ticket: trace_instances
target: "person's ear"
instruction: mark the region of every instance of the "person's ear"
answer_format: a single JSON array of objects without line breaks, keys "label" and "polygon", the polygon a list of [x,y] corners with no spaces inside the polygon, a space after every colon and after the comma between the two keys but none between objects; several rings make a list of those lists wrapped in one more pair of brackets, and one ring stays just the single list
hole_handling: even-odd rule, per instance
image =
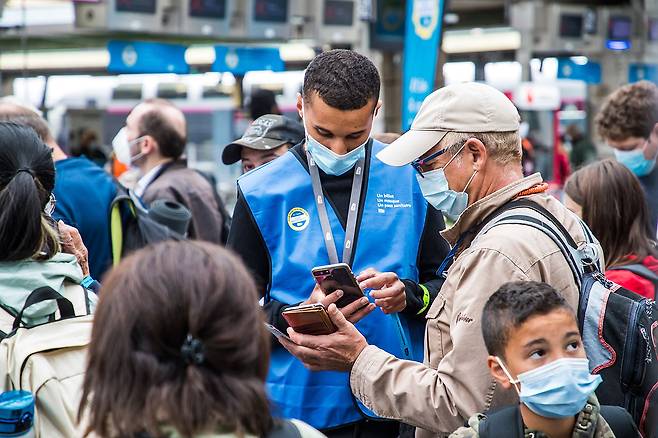
[{"label": "person's ear", "polygon": [[513,386],[509,379],[500,365],[494,356],[491,355],[487,357],[487,364],[489,369],[492,376],[498,383],[502,387],[507,390],[511,389]]},{"label": "person's ear", "polygon": [[148,155],[149,154],[155,150],[159,149],[158,148],[157,144],[154,138],[149,135],[145,135],[139,143],[140,152],[144,155]]},{"label": "person's ear", "polygon": [[650,159],[656,158],[658,155],[658,123],[656,123],[653,128],[651,133],[649,139],[645,152],[645,158]]},{"label": "person's ear", "polygon": [[374,117],[377,117],[379,111],[382,106],[383,102],[380,100],[378,100],[375,107],[374,113]]},{"label": "person's ear", "polygon": [[303,110],[302,112],[303,106],[303,99],[301,93],[297,93],[297,102],[296,106],[298,111],[298,114],[301,119],[303,119]]},{"label": "person's ear", "polygon": [[466,145],[466,155],[468,161],[472,162],[473,166],[473,170],[478,171],[482,170],[485,167],[488,156],[487,150],[484,144],[479,139],[471,137],[467,140]]}]

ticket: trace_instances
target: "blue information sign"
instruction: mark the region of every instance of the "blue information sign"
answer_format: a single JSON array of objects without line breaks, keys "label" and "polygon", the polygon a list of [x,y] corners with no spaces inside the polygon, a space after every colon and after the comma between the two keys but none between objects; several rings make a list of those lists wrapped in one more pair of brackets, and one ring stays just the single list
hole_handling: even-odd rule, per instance
[{"label": "blue information sign", "polygon": [[589,61],[583,63],[575,61],[569,58],[558,58],[558,71],[557,75],[558,79],[568,79],[581,80],[589,84],[601,84],[601,65],[595,62]]},{"label": "blue information sign", "polygon": [[640,64],[636,63],[629,66],[629,83],[637,82],[643,80],[647,80],[658,84],[658,64]]},{"label": "blue information sign", "polygon": [[108,66],[108,72],[115,73],[170,73],[185,74],[189,73],[190,68],[185,59],[185,54],[187,46],[175,44],[168,44],[151,42],[131,41],[110,41],[108,44],[108,49],[110,56],[110,62]]},{"label": "blue information sign", "polygon": [[402,130],[405,131],[409,128],[423,101],[434,89],[437,59],[441,42],[441,32],[444,10],[444,0],[407,0],[406,27],[405,34],[403,68]]},{"label": "blue information sign", "polygon": [[212,66],[212,71],[219,72],[230,72],[236,74],[244,74],[250,71],[258,71],[269,70],[277,72],[285,70],[284,63],[280,56],[279,49],[275,48],[249,47],[239,48],[228,46],[215,46],[215,61]]}]

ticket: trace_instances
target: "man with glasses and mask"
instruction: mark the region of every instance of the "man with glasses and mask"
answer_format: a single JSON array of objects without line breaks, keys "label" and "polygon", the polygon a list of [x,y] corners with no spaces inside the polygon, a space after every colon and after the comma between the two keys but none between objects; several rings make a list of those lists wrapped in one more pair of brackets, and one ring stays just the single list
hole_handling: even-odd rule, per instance
[{"label": "man with glasses and mask", "polygon": [[[558,201],[546,193],[548,187],[539,174],[523,177],[521,162],[521,139],[519,135],[519,114],[507,97],[490,86],[475,82],[448,86],[432,93],[425,99],[409,131],[377,155],[378,159],[392,166],[412,165],[416,170],[422,193],[432,206],[457,219],[455,225],[442,233],[453,248],[438,270],[447,278],[427,314],[424,364],[402,360],[369,343],[332,304],[327,311],[339,330],[331,335],[319,336],[302,335],[289,328],[288,333],[294,343],[281,340],[287,349],[312,369],[349,371],[352,393],[367,407],[377,414],[417,426],[416,437],[447,436],[477,412],[484,412],[518,402],[516,393],[498,385],[487,370],[487,351],[481,335],[481,314],[487,299],[503,284],[510,281],[532,280],[548,283],[561,293],[572,308],[577,309],[579,292],[569,265],[554,241],[540,230],[523,224],[505,223],[481,232],[485,220],[514,204],[521,213],[546,222],[549,214],[559,221],[578,245],[587,241],[579,220]],[[517,198],[546,211],[544,215],[528,207],[518,208]],[[385,252],[388,242],[382,242],[381,250]]]},{"label": "man with glasses and mask", "polygon": [[614,149],[616,159],[627,167],[638,177],[643,188],[649,205],[653,230],[658,224],[658,170],[656,166],[656,160],[658,156],[658,87],[650,81],[642,81],[621,87],[609,96],[595,120],[598,133],[608,145]]},{"label": "man with glasses and mask", "polygon": [[134,193],[148,205],[157,200],[170,200],[184,205],[192,214],[188,234],[190,238],[221,244],[223,220],[215,193],[209,181],[197,171],[189,168],[183,156],[186,147],[187,133],[186,119],[182,111],[166,100],[160,99],[151,99],[137,105],[126,118],[126,126],[119,131],[112,143],[117,160],[128,166],[133,166],[139,169],[140,177],[134,188]]},{"label": "man with glasses and mask", "polygon": [[[287,325],[280,312],[293,305],[320,302],[327,306],[339,299],[338,291],[326,296],[316,286],[310,271],[313,267],[341,262],[350,265],[367,296],[341,309],[371,343],[401,359],[422,360],[424,315],[444,281],[435,274],[449,247],[438,233],[444,226],[441,212],[428,207],[417,184],[413,169],[388,167],[374,156],[385,147],[370,137],[373,121],[379,109],[380,77],[374,64],[363,56],[349,50],[333,50],[317,56],[306,69],[302,93],[297,104],[306,132],[304,141],[279,158],[242,176],[238,183],[239,192],[228,245],[241,256],[253,274],[260,291],[269,323],[285,332]],[[323,431],[328,437],[397,437],[398,422],[384,421],[356,402],[350,390],[348,373],[311,372],[277,343],[272,350],[271,368],[267,379],[268,391],[280,416],[300,419]]]}]

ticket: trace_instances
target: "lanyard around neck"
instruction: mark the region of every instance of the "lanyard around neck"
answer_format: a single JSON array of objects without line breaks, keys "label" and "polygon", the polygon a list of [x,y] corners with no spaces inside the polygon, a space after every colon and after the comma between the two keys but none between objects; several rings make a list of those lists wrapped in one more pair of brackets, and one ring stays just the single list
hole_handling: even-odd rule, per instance
[{"label": "lanyard around neck", "polygon": [[[307,150],[306,153],[315,201],[319,216],[325,244],[329,258],[331,264],[339,263],[338,255],[327,211],[325,199],[322,188],[318,167],[310,153]],[[343,245],[342,262],[351,265],[353,250],[353,244],[356,231],[356,225],[363,182],[363,175],[365,158],[360,158],[355,165],[346,227],[345,240]]]}]

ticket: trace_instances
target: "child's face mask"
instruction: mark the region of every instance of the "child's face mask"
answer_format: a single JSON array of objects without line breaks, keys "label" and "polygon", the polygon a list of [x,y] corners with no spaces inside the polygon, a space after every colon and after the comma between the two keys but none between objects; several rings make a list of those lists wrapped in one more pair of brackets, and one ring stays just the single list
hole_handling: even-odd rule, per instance
[{"label": "child's face mask", "polygon": [[540,416],[550,418],[564,418],[574,416],[582,410],[586,403],[588,398],[596,389],[602,381],[601,376],[590,374],[588,360],[584,358],[562,358],[532,370],[519,374],[517,380],[514,380],[500,358],[496,357],[496,359],[511,383],[515,386],[521,401],[533,412]]}]

